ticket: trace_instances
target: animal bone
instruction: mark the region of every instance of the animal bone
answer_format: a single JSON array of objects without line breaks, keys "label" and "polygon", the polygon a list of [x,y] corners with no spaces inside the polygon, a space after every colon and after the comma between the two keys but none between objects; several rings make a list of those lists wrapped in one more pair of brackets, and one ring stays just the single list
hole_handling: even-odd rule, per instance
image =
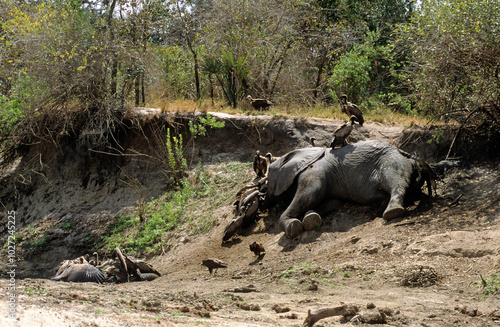
[{"label": "animal bone", "polygon": [[242,215],[232,220],[226,227],[223,234],[223,242],[227,241],[238,232],[243,223],[244,215]]}]

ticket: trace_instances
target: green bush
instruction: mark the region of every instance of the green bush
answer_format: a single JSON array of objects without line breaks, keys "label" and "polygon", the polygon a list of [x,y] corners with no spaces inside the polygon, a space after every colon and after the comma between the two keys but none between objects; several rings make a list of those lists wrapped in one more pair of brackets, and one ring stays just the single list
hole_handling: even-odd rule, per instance
[{"label": "green bush", "polygon": [[0,139],[9,134],[16,124],[35,108],[38,100],[44,92],[42,86],[34,81],[32,77],[25,75],[16,80],[8,95],[0,95]]},{"label": "green bush", "polygon": [[0,96],[0,140],[4,136],[8,135],[12,129],[20,119],[24,117],[24,115],[20,108],[20,103],[18,99],[13,99],[9,100],[6,96]]},{"label": "green bush", "polygon": [[167,158],[168,167],[171,173],[174,184],[178,184],[185,174],[185,170],[187,169],[187,164],[186,160],[183,156],[183,144],[182,133],[177,136],[171,136],[170,132],[170,128],[167,128],[166,142]]},{"label": "green bush", "polygon": [[339,97],[337,96],[344,93],[355,102],[362,96],[366,95],[370,78],[369,74],[371,63],[370,59],[360,46],[355,46],[352,50],[342,57],[339,62],[335,67],[329,81],[332,92],[331,96],[335,99]]},{"label": "green bush", "polygon": [[205,117],[202,117],[202,116],[198,118],[199,123],[196,123],[190,120],[188,123],[189,126],[189,130],[193,137],[201,136],[205,136],[206,135],[207,127],[214,128],[222,128],[226,125],[224,121],[218,121],[208,113],[207,113]]}]

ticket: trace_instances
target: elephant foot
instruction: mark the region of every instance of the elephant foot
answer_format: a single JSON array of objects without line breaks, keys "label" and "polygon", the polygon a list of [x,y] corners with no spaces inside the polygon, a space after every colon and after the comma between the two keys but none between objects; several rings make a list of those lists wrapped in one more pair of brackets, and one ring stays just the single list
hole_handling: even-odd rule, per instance
[{"label": "elephant foot", "polygon": [[387,221],[403,216],[405,212],[405,210],[403,207],[399,206],[391,206],[389,205],[383,214],[383,218]]},{"label": "elephant foot", "polygon": [[317,213],[311,210],[311,211],[306,212],[305,216],[302,222],[303,228],[307,231],[313,230],[318,227],[322,225],[322,220],[321,216]]},{"label": "elephant foot", "polygon": [[297,219],[289,219],[284,225],[285,235],[286,233],[287,238],[293,239],[294,238],[301,234],[303,230],[303,226],[301,222]]}]

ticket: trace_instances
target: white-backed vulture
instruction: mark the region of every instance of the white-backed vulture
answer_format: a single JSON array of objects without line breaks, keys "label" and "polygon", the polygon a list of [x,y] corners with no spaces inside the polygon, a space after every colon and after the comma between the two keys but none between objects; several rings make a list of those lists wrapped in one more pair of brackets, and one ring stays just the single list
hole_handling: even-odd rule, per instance
[{"label": "white-backed vulture", "polygon": [[340,146],[342,147],[346,145],[347,145],[347,139],[350,135],[353,129],[355,119],[357,118],[353,115],[350,119],[350,123],[346,123],[340,126],[334,133],[333,138],[330,145],[331,148],[335,148],[336,146]]},{"label": "white-backed vulture", "polygon": [[350,118],[353,114],[355,116],[360,126],[363,126],[364,121],[361,110],[360,110],[358,106],[352,103],[347,101],[347,95],[343,95],[341,96],[340,97],[341,109],[343,113],[346,113]]}]

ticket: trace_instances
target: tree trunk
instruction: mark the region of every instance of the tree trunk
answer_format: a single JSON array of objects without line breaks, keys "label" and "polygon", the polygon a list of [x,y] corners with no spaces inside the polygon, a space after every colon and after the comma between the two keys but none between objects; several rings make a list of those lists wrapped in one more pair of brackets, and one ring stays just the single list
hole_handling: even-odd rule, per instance
[{"label": "tree trunk", "polygon": [[315,84],[315,86],[313,94],[314,101],[316,101],[317,103],[318,98],[318,94],[319,88],[321,84],[321,79],[323,71],[327,61],[326,53],[324,54],[323,54],[321,59],[320,64],[318,68],[318,72]]},{"label": "tree trunk", "polygon": [[114,98],[112,99],[116,99],[117,91],[117,81],[118,61],[116,58],[114,51],[113,50],[112,60],[111,79],[110,90],[111,96]]},{"label": "tree trunk", "polygon": [[110,35],[111,55],[112,65],[110,87],[110,92],[113,99],[116,99],[117,91],[117,80],[116,82],[118,66],[118,61],[116,57],[116,51],[114,50],[115,36],[112,17],[113,17],[113,13],[116,6],[116,0],[112,0],[109,7],[107,21],[109,31]]},{"label": "tree trunk", "polygon": [[213,107],[215,106],[214,97],[214,92],[212,76],[210,73],[208,76],[209,81],[210,95],[212,106]]},{"label": "tree trunk", "polygon": [[145,94],[144,77],[144,72],[142,72],[140,77],[141,79],[141,90],[142,102],[141,102],[143,106],[145,103]]},{"label": "tree trunk", "polygon": [[140,75],[137,75],[134,80],[135,98],[135,106],[139,106],[140,102]]},{"label": "tree trunk", "polygon": [[195,84],[196,94],[196,100],[199,100],[201,96],[200,88],[199,73],[199,66],[198,57],[196,51],[195,52],[190,43],[189,47],[193,55],[194,65]]}]

